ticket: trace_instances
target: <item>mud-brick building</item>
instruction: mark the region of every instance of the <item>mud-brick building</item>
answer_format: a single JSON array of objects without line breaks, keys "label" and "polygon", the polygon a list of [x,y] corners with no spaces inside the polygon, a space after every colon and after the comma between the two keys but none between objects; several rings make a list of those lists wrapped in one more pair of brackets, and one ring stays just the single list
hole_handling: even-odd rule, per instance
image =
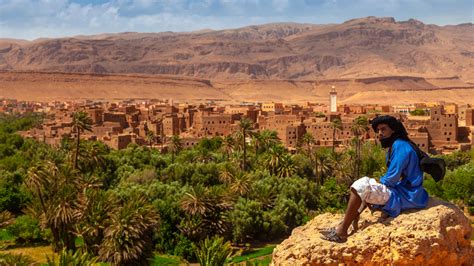
[{"label": "mud-brick building", "polygon": [[100,108],[89,108],[91,109],[86,109],[86,111],[88,115],[91,119],[94,125],[99,125],[103,123],[103,119],[104,109]]},{"label": "mud-brick building", "polygon": [[196,137],[204,137],[225,136],[230,134],[234,132],[235,128],[234,122],[240,119],[241,115],[239,114],[232,114],[218,113],[207,111],[200,110],[194,114],[194,118],[193,129]]},{"label": "mud-brick building", "polygon": [[430,116],[429,124],[427,128],[430,138],[430,145],[437,147],[453,145],[458,143],[457,139],[458,133],[458,117],[457,113],[451,114],[445,113],[443,106],[439,105],[432,108]]},{"label": "mud-brick building", "polygon": [[280,103],[271,102],[267,103],[263,103],[261,106],[261,111],[267,113],[282,114],[284,111],[284,107],[283,103]]},{"label": "mud-brick building", "polygon": [[126,114],[121,112],[104,112],[103,115],[103,122],[113,122],[118,123],[124,128],[128,127],[128,124]]},{"label": "mud-brick building", "polygon": [[112,135],[110,140],[105,142],[108,146],[114,149],[118,150],[126,148],[131,142],[132,144],[132,136],[129,134],[120,134],[116,135]]},{"label": "mud-brick building", "polygon": [[278,136],[283,144],[288,148],[296,148],[299,141],[305,132],[305,128],[302,122],[303,118],[297,115],[282,115],[273,114],[266,116],[260,115],[257,120],[258,120],[258,130],[271,130],[276,131]]},{"label": "mud-brick building", "polygon": [[474,109],[472,108],[467,108],[465,111],[465,122],[466,126],[470,127],[474,126]]}]

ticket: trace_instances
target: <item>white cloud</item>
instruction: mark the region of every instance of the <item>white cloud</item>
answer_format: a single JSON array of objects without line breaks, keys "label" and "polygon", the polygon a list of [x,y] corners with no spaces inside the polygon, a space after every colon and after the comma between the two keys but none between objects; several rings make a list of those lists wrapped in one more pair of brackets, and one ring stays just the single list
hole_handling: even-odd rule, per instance
[{"label": "white cloud", "polygon": [[273,0],[273,5],[276,11],[281,12],[285,10],[285,8],[286,10],[289,4],[289,1],[287,0]]},{"label": "white cloud", "polygon": [[32,39],[42,37],[54,37],[113,32],[136,31],[141,32],[178,31],[188,31],[206,28],[218,29],[244,26],[245,25],[284,21],[289,21],[313,23],[328,23],[341,22],[352,18],[372,15],[379,16],[393,16],[400,19],[414,18],[431,23],[454,24],[465,22],[472,22],[472,0],[453,0],[456,4],[452,4],[447,0],[295,0],[114,0],[101,4],[81,4],[75,3],[70,0],[0,0],[0,37]]}]

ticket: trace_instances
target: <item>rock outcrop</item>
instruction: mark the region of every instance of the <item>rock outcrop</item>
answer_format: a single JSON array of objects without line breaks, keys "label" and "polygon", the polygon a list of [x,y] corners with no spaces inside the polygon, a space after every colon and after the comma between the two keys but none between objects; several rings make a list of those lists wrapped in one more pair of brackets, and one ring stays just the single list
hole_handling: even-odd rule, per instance
[{"label": "rock outcrop", "polygon": [[294,229],[291,236],[276,247],[273,253],[272,265],[357,265],[473,265],[472,249],[470,237],[472,229],[469,220],[460,209],[454,205],[431,197],[428,206],[422,210],[403,211],[397,218],[382,218],[379,212],[372,215],[368,209],[362,213],[359,223],[359,230],[349,237],[346,243],[334,243],[320,239],[319,229],[336,225],[343,215],[323,214],[316,217],[305,225]]}]

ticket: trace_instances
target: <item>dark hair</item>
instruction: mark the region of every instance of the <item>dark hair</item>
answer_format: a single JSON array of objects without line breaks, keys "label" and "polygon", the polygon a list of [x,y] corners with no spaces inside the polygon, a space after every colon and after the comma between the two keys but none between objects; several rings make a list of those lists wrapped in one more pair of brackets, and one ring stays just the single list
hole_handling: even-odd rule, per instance
[{"label": "dark hair", "polygon": [[377,126],[380,124],[385,124],[389,126],[394,132],[398,138],[403,139],[409,141],[408,134],[408,133],[401,121],[397,120],[395,117],[388,115],[382,115],[384,116],[379,116],[375,118],[371,121],[371,125],[374,132],[378,132]]}]

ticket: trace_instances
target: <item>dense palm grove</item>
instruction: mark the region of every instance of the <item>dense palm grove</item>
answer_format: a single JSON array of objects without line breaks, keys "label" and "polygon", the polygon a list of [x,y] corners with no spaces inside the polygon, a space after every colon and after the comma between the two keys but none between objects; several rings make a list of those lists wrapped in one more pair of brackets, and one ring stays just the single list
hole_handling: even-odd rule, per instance
[{"label": "dense palm grove", "polygon": [[[333,148],[315,148],[313,136],[305,135],[296,153],[291,155],[281,144],[275,131],[255,131],[250,121],[242,119],[239,132],[229,136],[204,139],[191,149],[183,149],[178,135],[170,138],[166,152],[134,145],[119,151],[111,150],[102,143],[81,141],[79,136],[90,129],[91,120],[83,113],[79,112],[74,115],[74,135],[63,139],[61,146],[55,148],[34,140],[22,138],[14,132],[33,126],[41,121],[41,115],[0,116],[0,228],[5,228],[15,238],[14,245],[31,245],[37,243],[51,243],[55,251],[63,253],[62,259],[69,257],[91,262],[98,261],[120,265],[147,264],[155,252],[177,255],[190,261],[199,261],[204,264],[210,249],[230,248],[228,241],[236,245],[258,242],[278,241],[288,236],[292,229],[304,223],[321,212],[342,210],[346,203],[348,186],[360,175],[379,177],[385,169],[385,153],[380,147],[364,140],[362,136],[369,129],[366,117],[356,119],[352,128],[355,136],[353,144],[341,153]],[[429,177],[425,184],[431,194],[472,208],[474,204],[474,152],[458,152],[445,157],[449,170],[444,180],[437,184]],[[339,130],[341,124],[337,120],[333,122],[333,131]]]}]

